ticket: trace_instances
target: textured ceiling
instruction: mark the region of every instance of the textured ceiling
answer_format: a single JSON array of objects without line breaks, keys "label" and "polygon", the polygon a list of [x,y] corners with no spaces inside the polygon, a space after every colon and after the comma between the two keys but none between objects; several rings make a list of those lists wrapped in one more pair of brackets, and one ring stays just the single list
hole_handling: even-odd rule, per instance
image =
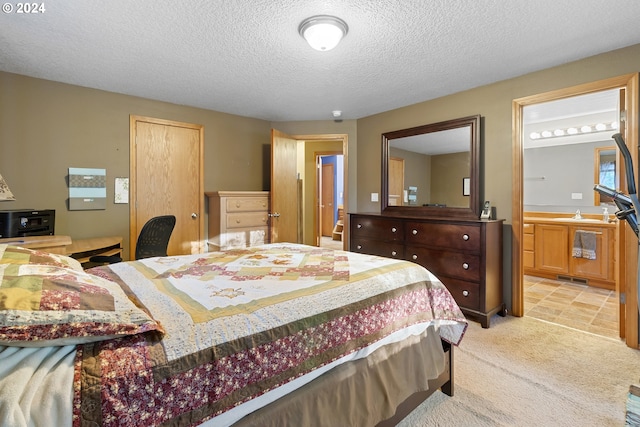
[{"label": "textured ceiling", "polygon": [[[532,72],[640,42],[640,1],[634,0],[324,0],[228,0],[224,1],[116,0],[58,0],[44,3],[46,12],[37,14],[0,13],[0,70],[45,79],[273,121],[330,120],[332,110],[343,110],[343,119],[355,119]],[[349,33],[339,46],[330,52],[319,52],[310,48],[297,32],[300,21],[315,14],[337,15],[348,23]]]}]

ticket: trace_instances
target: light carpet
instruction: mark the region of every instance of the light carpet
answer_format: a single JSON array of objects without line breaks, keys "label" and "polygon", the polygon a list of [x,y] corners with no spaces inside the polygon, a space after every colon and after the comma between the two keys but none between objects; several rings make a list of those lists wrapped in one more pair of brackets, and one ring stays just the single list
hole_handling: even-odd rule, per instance
[{"label": "light carpet", "polygon": [[504,317],[493,317],[490,329],[482,329],[478,323],[472,321],[459,347],[455,349],[454,396],[450,397],[438,391],[399,424],[403,427],[444,426],[625,426],[626,403],[630,385],[640,383],[640,351],[628,348],[622,341],[595,335],[528,317],[517,318],[510,316]]}]

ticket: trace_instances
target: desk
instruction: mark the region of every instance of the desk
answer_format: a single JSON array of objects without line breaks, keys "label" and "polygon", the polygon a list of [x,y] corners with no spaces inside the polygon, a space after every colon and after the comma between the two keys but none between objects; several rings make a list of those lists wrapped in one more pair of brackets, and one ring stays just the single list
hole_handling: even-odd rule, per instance
[{"label": "desk", "polygon": [[48,235],[46,236],[37,236],[6,238],[0,239],[0,244],[10,244],[30,249],[35,249],[52,253],[66,255],[76,259],[86,268],[92,267],[89,258],[96,255],[112,256],[116,255],[122,257],[122,237],[117,236],[111,237],[104,237],[72,240],[69,236],[55,235]]},{"label": "desk", "polygon": [[65,255],[68,254],[67,247],[73,243],[69,236],[57,235],[47,235],[45,236],[32,236],[24,237],[6,238],[0,239],[0,244],[9,244],[30,249],[35,249],[52,253]]},{"label": "desk", "polygon": [[104,237],[74,240],[70,245],[66,247],[66,254],[78,260],[85,268],[89,268],[93,266],[89,261],[90,257],[98,255],[103,256],[117,256],[122,257],[122,237],[115,236],[113,237]]}]

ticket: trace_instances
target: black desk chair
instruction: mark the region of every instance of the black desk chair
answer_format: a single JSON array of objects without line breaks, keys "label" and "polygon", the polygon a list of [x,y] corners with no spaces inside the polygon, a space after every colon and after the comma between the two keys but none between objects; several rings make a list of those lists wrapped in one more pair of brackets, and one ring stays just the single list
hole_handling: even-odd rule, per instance
[{"label": "black desk chair", "polygon": [[[167,256],[167,249],[170,238],[176,222],[176,217],[172,215],[165,215],[152,218],[145,223],[137,239],[135,255],[135,260],[159,256]],[[115,256],[93,256],[89,261],[97,265],[102,264],[111,264],[121,262],[122,258]]]}]

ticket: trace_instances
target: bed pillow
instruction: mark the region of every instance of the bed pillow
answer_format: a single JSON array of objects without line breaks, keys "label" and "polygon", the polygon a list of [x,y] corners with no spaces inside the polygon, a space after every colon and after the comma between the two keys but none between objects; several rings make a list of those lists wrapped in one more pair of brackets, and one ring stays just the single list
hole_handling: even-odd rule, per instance
[{"label": "bed pillow", "polygon": [[155,330],[163,333],[162,327],[144,311],[133,303],[118,284],[103,278],[65,266],[47,264],[25,263],[19,261],[14,263],[4,262],[0,263],[0,345],[27,347],[37,347],[76,344],[98,341]]},{"label": "bed pillow", "polygon": [[73,258],[64,255],[54,254],[42,251],[4,244],[0,244],[0,264],[34,264],[49,265],[70,268],[79,271],[83,270],[80,262]]}]

